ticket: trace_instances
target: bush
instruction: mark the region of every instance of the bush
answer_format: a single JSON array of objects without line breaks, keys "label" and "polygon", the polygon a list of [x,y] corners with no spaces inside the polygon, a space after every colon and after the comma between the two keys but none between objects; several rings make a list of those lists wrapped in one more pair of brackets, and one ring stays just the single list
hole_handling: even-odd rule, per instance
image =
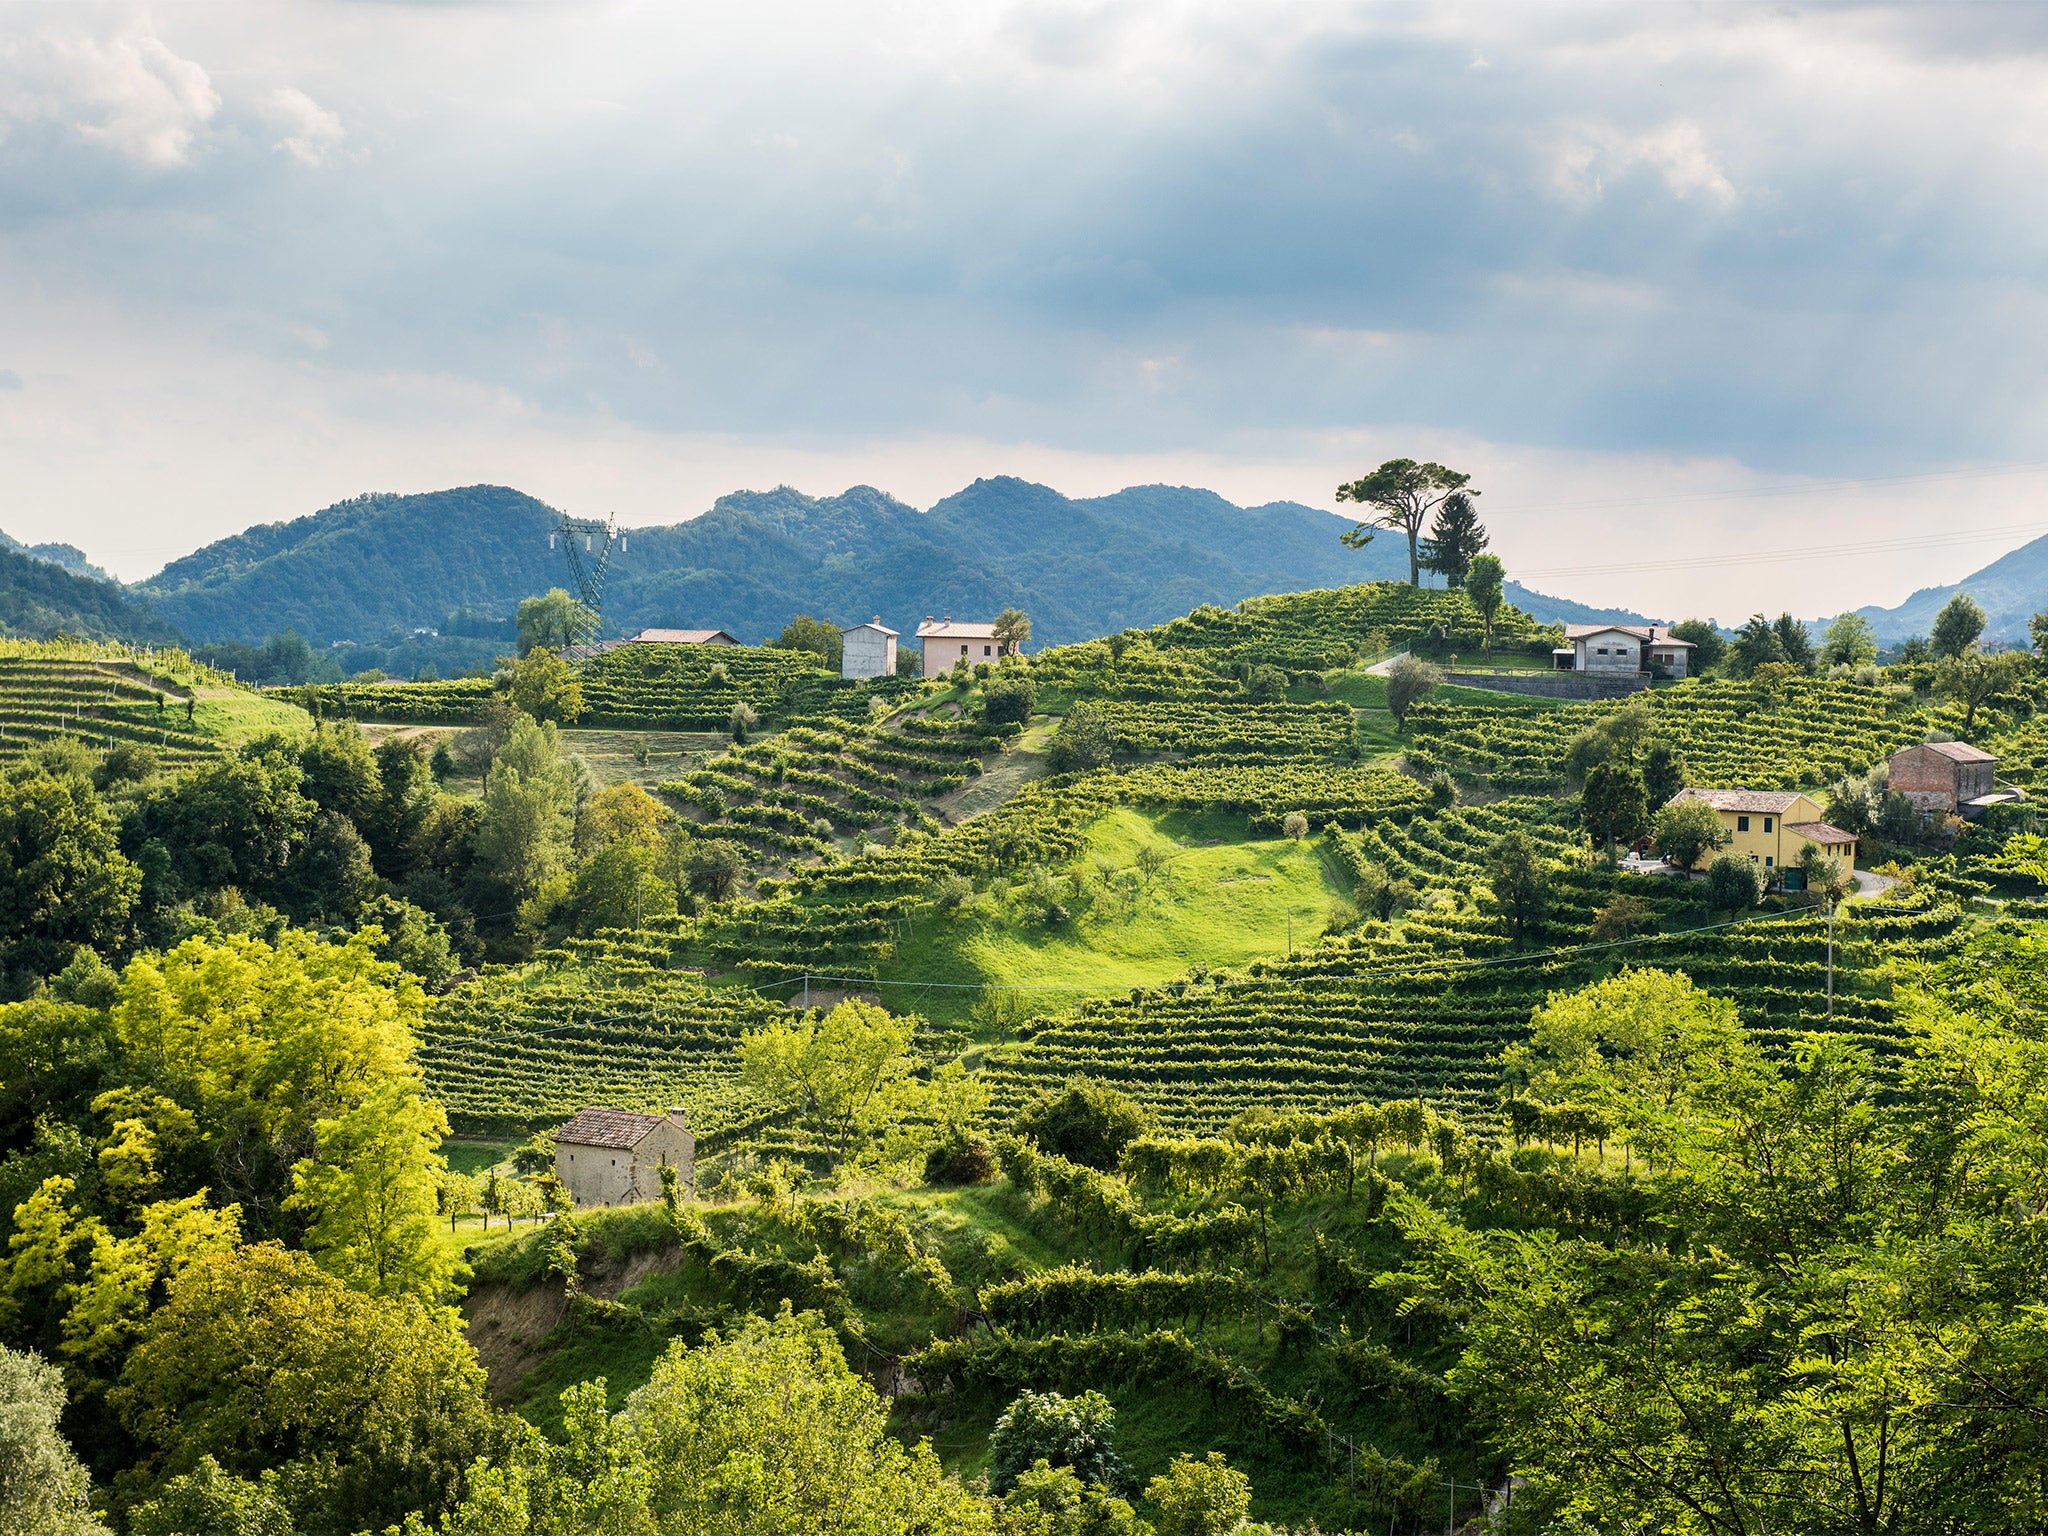
[{"label": "bush", "polygon": [[1147,1485],[1146,1496],[1160,1507],[1159,1536],[1227,1536],[1240,1528],[1248,1511],[1251,1493],[1249,1481],[1242,1473],[1228,1467],[1221,1452],[1210,1452],[1206,1461],[1197,1462],[1184,1453],[1176,1458],[1169,1469]]},{"label": "bush", "polygon": [[1387,703],[1397,728],[1404,728],[1409,709],[1435,690],[1443,682],[1443,674],[1436,666],[1411,655],[1397,658],[1389,667],[1385,676]]},{"label": "bush", "polygon": [[1055,1391],[1036,1393],[1027,1390],[1008,1406],[996,1422],[990,1438],[989,1490],[999,1495],[1011,1491],[1020,1476],[1041,1461],[1056,1467],[1070,1467],[1082,1481],[1114,1489],[1122,1485],[1129,1475],[1114,1451],[1114,1409],[1106,1398],[1092,1390],[1070,1399]]},{"label": "bush", "polygon": [[1443,810],[1455,807],[1458,799],[1457,785],[1448,771],[1439,769],[1428,779],[1428,787],[1433,808]]},{"label": "bush", "polygon": [[1730,851],[1719,854],[1709,868],[1706,882],[1710,903],[1717,908],[1734,911],[1746,910],[1755,906],[1763,894],[1764,878],[1761,866],[1749,856]]},{"label": "bush", "polygon": [[1048,765],[1053,773],[1077,772],[1101,767],[1110,763],[1114,745],[1105,716],[1099,707],[1077,703],[1064,718],[1048,744]]},{"label": "bush", "polygon": [[1150,1109],[1104,1082],[1077,1076],[1027,1104],[1015,1121],[1016,1132],[1035,1141],[1044,1150],[1106,1172],[1117,1167],[1125,1145],[1158,1129],[1158,1118]]},{"label": "bush", "polygon": [[985,1183],[995,1178],[998,1170],[993,1149],[987,1140],[957,1126],[928,1153],[924,1167],[925,1183],[961,1186]]},{"label": "bush", "polygon": [[1279,668],[1268,664],[1260,664],[1251,668],[1245,684],[1248,698],[1254,702],[1275,702],[1284,698],[1288,684],[1288,675]]},{"label": "bush", "polygon": [[1285,836],[1296,841],[1304,839],[1308,835],[1309,825],[1307,817],[1299,812],[1290,812],[1282,820],[1282,831]]},{"label": "bush", "polygon": [[1035,684],[1026,676],[1009,675],[995,677],[983,689],[985,722],[990,725],[1023,724],[1035,709],[1037,700]]}]

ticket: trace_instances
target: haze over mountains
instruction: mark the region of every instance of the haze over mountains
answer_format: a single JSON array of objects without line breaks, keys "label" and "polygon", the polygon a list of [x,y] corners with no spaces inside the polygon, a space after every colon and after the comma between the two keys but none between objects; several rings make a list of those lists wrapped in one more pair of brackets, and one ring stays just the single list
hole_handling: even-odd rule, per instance
[{"label": "haze over mountains", "polygon": [[[789,488],[725,495],[706,514],[667,526],[634,528],[611,566],[606,596],[607,633],[628,634],[648,625],[725,628],[748,642],[776,633],[798,611],[846,624],[877,616],[907,635],[925,614],[988,614],[1015,605],[1032,614],[1035,644],[1055,644],[1166,620],[1204,603],[1407,575],[1405,540],[1386,532],[1360,553],[1337,542],[1352,519],[1292,502],[1240,508],[1211,491],[1153,484],[1080,500],[1011,476],[978,480],[924,512],[867,485],[819,499]],[[451,614],[466,613],[478,637],[494,633],[524,596],[571,583],[554,508],[514,489],[482,485],[416,495],[365,495],[289,521],[257,526],[194,551],[133,588],[121,588],[70,545],[23,546],[0,532],[0,623],[13,633],[71,632],[106,637],[256,642],[291,628],[317,646],[447,628]],[[1987,608],[1991,638],[2023,638],[2028,616],[2048,604],[2048,537],[2013,551],[1961,582],[1916,593],[1897,608],[1862,608],[1884,642],[1927,632],[1942,602],[1965,589]],[[1510,582],[1509,598],[1541,621],[1642,620],[1642,614],[1546,597]]]}]

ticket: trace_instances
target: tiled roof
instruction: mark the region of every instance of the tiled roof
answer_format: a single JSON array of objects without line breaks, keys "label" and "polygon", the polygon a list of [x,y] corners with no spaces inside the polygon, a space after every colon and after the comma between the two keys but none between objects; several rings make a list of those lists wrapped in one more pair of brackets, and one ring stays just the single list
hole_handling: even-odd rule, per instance
[{"label": "tiled roof", "polygon": [[727,643],[737,644],[736,637],[720,629],[687,629],[647,628],[633,638],[635,643],[667,643],[700,644],[721,640]]},{"label": "tiled roof", "polygon": [[1657,625],[1598,624],[1566,624],[1565,633],[1569,641],[1610,633],[1624,634],[1641,641],[1666,646],[1693,648],[1693,643],[1672,637],[1666,627]]},{"label": "tiled roof", "polygon": [[634,1147],[652,1130],[663,1123],[663,1117],[598,1107],[586,1107],[580,1111],[555,1134],[555,1142],[628,1150]]},{"label": "tiled roof", "polygon": [[949,618],[937,621],[928,618],[916,629],[916,636],[920,638],[930,637],[968,639],[993,639],[995,631],[993,622],[954,621]]},{"label": "tiled roof", "polygon": [[1956,762],[1997,762],[1995,755],[1964,742],[1927,743],[1927,749]]},{"label": "tiled roof", "polygon": [[1825,823],[1811,821],[1810,823],[1786,824],[1786,830],[1800,835],[1810,841],[1821,844],[1834,846],[1854,844],[1857,840],[1854,835]]},{"label": "tiled roof", "polygon": [[864,629],[877,631],[886,636],[895,636],[900,633],[883,625],[878,616],[866,623],[852,626],[841,633],[850,633],[854,630]]},{"label": "tiled roof", "polygon": [[1673,801],[1692,799],[1702,800],[1717,811],[1755,813],[1782,813],[1790,809],[1804,797],[1795,792],[1688,788],[1679,791]]}]

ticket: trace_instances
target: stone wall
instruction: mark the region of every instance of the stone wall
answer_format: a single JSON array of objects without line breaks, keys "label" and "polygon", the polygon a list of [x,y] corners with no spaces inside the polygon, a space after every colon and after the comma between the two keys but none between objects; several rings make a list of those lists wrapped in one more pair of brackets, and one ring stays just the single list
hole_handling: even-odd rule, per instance
[{"label": "stone wall", "polygon": [[1625,697],[1650,686],[1650,677],[1645,673],[1608,674],[1577,672],[1532,672],[1522,673],[1452,673],[1446,675],[1446,682],[1457,686],[1533,696],[1579,700],[1605,700]]}]

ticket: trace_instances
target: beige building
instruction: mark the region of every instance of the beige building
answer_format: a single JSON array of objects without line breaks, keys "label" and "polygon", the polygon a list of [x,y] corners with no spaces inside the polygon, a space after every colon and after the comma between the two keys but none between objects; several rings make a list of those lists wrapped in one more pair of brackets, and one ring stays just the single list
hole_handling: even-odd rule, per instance
[{"label": "beige building", "polygon": [[1667,626],[1595,625],[1566,625],[1567,646],[1552,653],[1556,669],[1603,673],[1641,673],[1657,665],[1678,679],[1688,675],[1691,642],[1672,638]]},{"label": "beige building", "polygon": [[994,663],[1004,651],[997,641],[993,623],[953,620],[949,617],[937,621],[928,616],[915,632],[922,648],[922,677],[929,679],[943,676],[963,659],[971,665],[984,661]]},{"label": "beige building", "polygon": [[842,677],[849,679],[892,677],[896,675],[898,632],[883,626],[878,616],[868,623],[851,627],[842,632]]},{"label": "beige building", "polygon": [[1996,791],[1995,782],[1996,756],[1963,742],[1942,742],[1910,747],[1892,755],[1888,763],[1887,788],[1905,796],[1918,812],[1926,813],[1938,810],[1971,816],[2000,801],[2021,798],[2016,791]]},{"label": "beige building", "polygon": [[661,1194],[660,1167],[676,1167],[680,1180],[687,1186],[694,1177],[694,1134],[688,1129],[686,1109],[675,1106],[661,1116],[590,1106],[581,1110],[555,1134],[557,1175],[577,1206],[618,1205],[658,1199]]},{"label": "beige building", "polygon": [[728,632],[718,629],[647,628],[625,643],[638,644],[663,643],[671,644],[738,645],[738,640]]},{"label": "beige building", "polygon": [[[1805,846],[1818,845],[1822,853],[1841,862],[1846,873],[1854,874],[1857,838],[1824,822],[1820,805],[1799,792],[1685,788],[1673,800],[1699,799],[1715,809],[1731,838],[1726,850],[1745,854],[1765,868],[1769,879],[1775,883],[1787,868],[1796,869]],[[1723,849],[1705,854],[1697,867],[1703,867]]]}]

